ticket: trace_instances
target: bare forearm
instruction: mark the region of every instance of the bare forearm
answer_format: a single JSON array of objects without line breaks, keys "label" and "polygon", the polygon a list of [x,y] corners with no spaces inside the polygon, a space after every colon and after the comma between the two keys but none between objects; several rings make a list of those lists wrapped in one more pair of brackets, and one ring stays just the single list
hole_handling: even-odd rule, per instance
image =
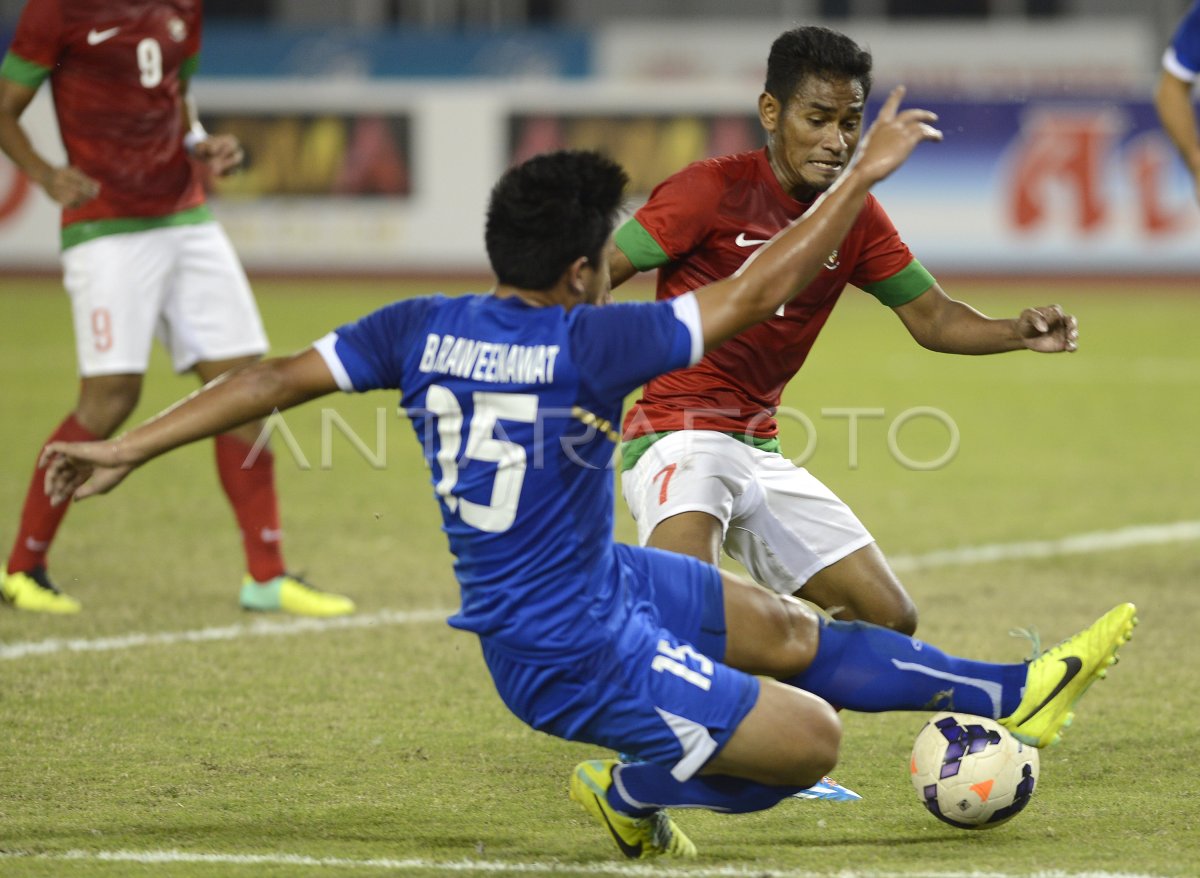
[{"label": "bare forearm", "polygon": [[1155,105],[1164,129],[1180,153],[1193,175],[1200,175],[1200,136],[1197,131],[1196,117],[1191,100],[1191,85],[1165,72],[1161,75],[1155,94]]},{"label": "bare forearm", "polygon": [[122,464],[140,464],[173,449],[200,439],[216,435],[264,417],[275,411],[289,408],[320,395],[320,391],[305,390],[284,379],[284,359],[270,359],[222,376],[116,440],[118,461]]},{"label": "bare forearm", "polygon": [[46,188],[54,169],[37,153],[18,120],[11,112],[0,111],[0,148],[10,160],[38,185]]},{"label": "bare forearm", "polygon": [[969,355],[991,354],[1023,349],[1025,344],[1018,330],[1017,320],[989,318],[962,302],[952,300],[943,305],[941,317],[936,323],[928,327],[916,340],[924,347],[935,352]]}]

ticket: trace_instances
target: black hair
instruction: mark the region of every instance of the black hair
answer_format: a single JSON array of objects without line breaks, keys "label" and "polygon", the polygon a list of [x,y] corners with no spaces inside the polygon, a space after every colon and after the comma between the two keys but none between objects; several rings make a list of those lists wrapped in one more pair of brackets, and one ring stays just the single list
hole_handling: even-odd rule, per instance
[{"label": "black hair", "polygon": [[859,81],[863,88],[865,98],[869,95],[872,83],[872,55],[849,38],[838,32],[819,26],[803,26],[784,32],[773,43],[769,54],[764,90],[775,98],[784,109],[801,84],[810,77],[832,80],[854,79]]},{"label": "black hair", "polygon": [[485,241],[489,259],[499,283],[529,290],[549,291],[574,261],[583,256],[598,266],[605,243],[613,230],[628,178],[620,165],[599,153],[588,151],[560,151],[539,155],[509,169],[493,187],[487,212]]}]

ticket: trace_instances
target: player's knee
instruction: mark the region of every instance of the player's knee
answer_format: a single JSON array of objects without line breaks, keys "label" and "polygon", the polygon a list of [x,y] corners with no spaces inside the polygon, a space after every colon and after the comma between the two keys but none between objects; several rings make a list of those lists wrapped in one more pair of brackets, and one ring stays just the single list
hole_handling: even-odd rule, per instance
[{"label": "player's knee", "polygon": [[765,655],[763,673],[782,679],[796,675],[808,667],[814,657],[819,637],[819,623],[814,612],[801,602],[789,597],[771,595],[774,606],[771,616],[772,622],[765,634],[762,644]]},{"label": "player's knee", "polygon": [[790,596],[778,595],[735,575],[723,572],[727,631],[725,663],[748,673],[784,679],[800,673],[809,666],[815,654],[819,638],[819,621],[814,611],[805,604]]},{"label": "player's knee", "polygon": [[780,785],[808,787],[832,772],[838,761],[842,732],[842,726],[835,710],[827,704],[822,704],[819,708],[806,711],[806,719],[801,728],[797,729],[797,738],[804,743],[788,766],[781,766]]},{"label": "player's knee", "polygon": [[831,614],[834,618],[845,621],[862,621],[888,628],[909,636],[915,633],[918,622],[918,612],[916,606],[906,592],[897,583],[893,586],[876,588],[864,595],[845,599],[841,607],[831,608]]},{"label": "player's knee", "polygon": [[[916,606],[907,595],[901,595],[885,612],[882,619],[875,623],[911,637],[915,634],[918,622],[918,612]],[[876,621],[870,619],[866,621]]]},{"label": "player's knee", "polygon": [[897,630],[909,636],[914,635],[917,631],[919,615],[917,609],[913,603],[909,601],[907,609],[900,622],[897,626]]}]

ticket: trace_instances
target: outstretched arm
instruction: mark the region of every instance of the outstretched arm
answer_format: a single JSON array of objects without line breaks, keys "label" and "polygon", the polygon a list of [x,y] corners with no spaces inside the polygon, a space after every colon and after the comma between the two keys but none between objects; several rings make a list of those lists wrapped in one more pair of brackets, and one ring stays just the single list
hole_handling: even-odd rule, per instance
[{"label": "outstretched arm", "polygon": [[942,133],[929,124],[937,120],[933,113],[921,109],[898,110],[905,89],[898,87],[893,90],[864,139],[848,170],[804,215],[775,236],[772,241],[758,250],[734,275],[695,291],[706,350],[710,350],[751,325],[767,319],[808,284],[821,268],[822,263],[847,235],[864,204],[869,189],[901,165],[921,141],[942,140]]},{"label": "outstretched arm", "polygon": [[962,354],[990,354],[1026,348],[1046,353],[1076,350],[1078,339],[1077,323],[1074,316],[1065,314],[1059,305],[1025,309],[1016,319],[991,319],[968,305],[949,297],[939,285],[935,285],[913,300],[894,309],[914,339],[925,348],[938,352]]},{"label": "outstretched arm", "polygon": [[179,446],[220,433],[339,389],[323,358],[311,348],[290,357],[268,359],[225,374],[126,434],[107,441],[78,443],[62,442],[50,443],[43,452],[41,465],[49,465],[46,477],[46,491],[55,505],[71,498],[81,499],[110,490],[137,466]]},{"label": "outstretched arm", "polygon": [[1183,81],[1164,69],[1160,76],[1154,97],[1155,106],[1164,129],[1176,147],[1191,173],[1195,195],[1200,201],[1200,136],[1197,131],[1197,122],[1191,99],[1192,83]]}]

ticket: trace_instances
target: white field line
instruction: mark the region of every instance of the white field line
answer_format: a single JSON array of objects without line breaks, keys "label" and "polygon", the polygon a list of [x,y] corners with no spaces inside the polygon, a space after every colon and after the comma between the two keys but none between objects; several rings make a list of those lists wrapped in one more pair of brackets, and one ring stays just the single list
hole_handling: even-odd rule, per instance
[{"label": "white field line", "polygon": [[398,872],[423,870],[449,873],[524,874],[599,876],[608,875],[662,878],[1156,878],[1145,873],[1094,871],[1077,872],[1049,870],[1026,873],[990,871],[861,871],[844,868],[826,872],[768,870],[735,866],[679,869],[655,865],[627,864],[571,864],[555,862],[514,863],[478,860],[438,861],[415,858],[401,859],[358,859],[280,854],[244,854],[190,853],[176,850],[154,851],[87,851],[74,850],[59,854],[23,854],[19,852],[0,852],[0,861],[21,859],[86,862],[124,862],[148,865],[184,864],[321,868],[355,868]]},{"label": "white field line", "polygon": [[1168,524],[1135,526],[1113,531],[1083,533],[1055,540],[1021,542],[985,545],[935,551],[917,555],[901,555],[890,558],[890,564],[894,570],[901,572],[955,565],[971,565],[1010,560],[1041,559],[1073,555],[1115,551],[1136,547],[1200,540],[1200,521],[1182,521]]},{"label": "white field line", "polygon": [[308,618],[279,620],[261,620],[251,623],[174,632],[135,633],[91,639],[50,639],[39,641],[0,644],[0,660],[10,660],[62,652],[98,652],[129,649],[133,647],[235,640],[250,637],[286,636],[312,632],[321,632],[442,621],[454,613],[453,609],[430,609],[411,611],[384,610],[374,613],[327,619]]},{"label": "white field line", "polygon": [[[224,641],[253,637],[280,636],[440,621],[453,614],[453,608],[410,611],[385,610],[374,613],[331,619],[311,619],[261,620],[251,623],[176,632],[137,633],[90,639],[58,639],[0,644],[0,661],[67,652],[86,653],[128,649],[143,646],[166,646],[187,643]],[[923,554],[894,556],[889,560],[893,569],[900,572],[956,565],[967,566],[1009,560],[1038,559],[1121,550],[1134,547],[1200,540],[1200,521],[1184,521],[1169,524],[1136,526],[1113,531],[1084,533],[1056,540],[984,545],[936,551]]]}]

